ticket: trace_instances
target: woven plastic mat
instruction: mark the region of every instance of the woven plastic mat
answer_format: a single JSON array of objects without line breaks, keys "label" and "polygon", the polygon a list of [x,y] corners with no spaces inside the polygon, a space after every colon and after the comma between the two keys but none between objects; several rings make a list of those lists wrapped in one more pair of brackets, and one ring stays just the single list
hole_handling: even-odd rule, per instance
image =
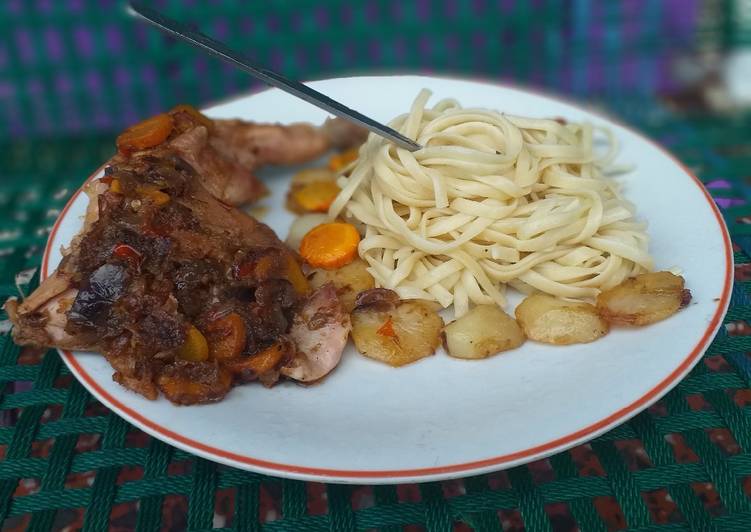
[{"label": "woven plastic mat", "polygon": [[[261,64],[298,80],[333,77],[357,73],[419,71],[468,76],[481,76],[555,88],[566,93],[652,94],[681,86],[681,69],[674,66],[690,54],[714,53],[736,42],[751,42],[750,23],[735,10],[744,0],[324,0],[309,1],[269,0],[251,2],[240,0],[154,0],[147,2],[186,22],[198,24],[201,29],[246,53]],[[124,0],[3,0],[0,4],[0,127],[0,138],[95,131],[112,132],[179,103],[204,103],[259,86],[246,74],[173,39],[126,15]]]},{"label": "woven plastic mat", "polygon": [[[0,336],[0,420],[0,517],[6,529],[48,530],[65,526],[87,530],[130,529],[324,530],[399,529],[556,530],[727,530],[748,531],[751,526],[751,360],[746,352],[751,349],[751,293],[751,207],[747,204],[743,180],[751,169],[751,146],[748,142],[749,117],[679,119],[662,108],[635,102],[620,107],[620,113],[670,148],[700,176],[723,209],[734,240],[736,282],[724,328],[691,374],[662,400],[627,423],[587,444],[538,462],[497,473],[453,481],[397,486],[327,485],[277,479],[217,465],[175,449],[142,433],[98,403],[69,373],[55,351],[41,353],[17,348],[6,336]],[[38,266],[48,231],[63,204],[77,186],[111,151],[111,138],[93,137],[57,141],[10,143],[0,146],[4,179],[0,185],[0,298],[31,290],[36,282],[15,274]]]}]

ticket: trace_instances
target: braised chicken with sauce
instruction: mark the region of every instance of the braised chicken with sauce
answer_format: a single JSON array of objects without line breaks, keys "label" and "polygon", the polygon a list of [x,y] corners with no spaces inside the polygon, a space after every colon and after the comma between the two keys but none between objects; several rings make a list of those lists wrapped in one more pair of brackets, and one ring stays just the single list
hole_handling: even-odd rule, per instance
[{"label": "braised chicken with sauce", "polygon": [[84,187],[90,201],[81,233],[74,238],[58,268],[23,302],[11,298],[6,304],[16,343],[101,352],[114,368],[114,381],[153,400],[161,393],[175,404],[194,404],[221,400],[233,385],[258,380],[268,387],[285,376],[305,383],[320,379],[337,365],[350,330],[349,318],[330,284],[311,292],[296,254],[286,247],[267,226],[231,206],[256,199],[265,193],[265,186],[251,173],[263,164],[288,164],[310,159],[333,147],[345,147],[363,134],[334,119],[319,129],[306,124],[286,126],[253,124],[236,120],[211,120],[189,107],[182,106],[126,130],[118,139],[118,152],[106,166],[104,178],[91,181]]}]

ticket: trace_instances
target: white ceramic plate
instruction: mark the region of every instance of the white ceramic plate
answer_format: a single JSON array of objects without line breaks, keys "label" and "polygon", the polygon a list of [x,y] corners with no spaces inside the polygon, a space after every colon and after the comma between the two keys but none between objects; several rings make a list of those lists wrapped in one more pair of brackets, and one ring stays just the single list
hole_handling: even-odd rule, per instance
[{"label": "white ceramic plate", "polygon": [[[680,267],[694,296],[692,304],[669,320],[638,330],[616,330],[594,343],[563,348],[529,343],[518,349],[483,361],[461,361],[443,353],[397,370],[365,358],[349,346],[339,367],[321,385],[305,388],[287,382],[269,390],[255,384],[235,388],[222,403],[179,408],[165,400],[149,401],[112,382],[112,369],[102,356],[88,353],[62,353],[65,361],[79,380],[104,404],[151,435],[192,453],[232,466],[287,477],[337,482],[392,483],[456,477],[505,468],[544,457],[590,439],[627,420],[668,392],[697,362],[719,326],[728,303],[732,280],[732,257],[727,232],[717,208],[699,181],[668,153],[635,132],[575,106],[541,95],[485,83],[428,77],[400,76],[347,78],[313,82],[311,86],[383,122],[407,110],[420,88],[431,88],[435,98],[456,97],[464,106],[484,106],[519,115],[586,120],[612,128],[622,145],[620,161],[637,165],[625,179],[625,194],[650,224],[651,247],[658,269]],[[206,112],[213,117],[235,117],[263,121],[322,123],[325,113],[275,89],[214,106]],[[72,198],[52,230],[41,272],[45,278],[61,260],[60,249],[79,230],[87,199],[80,192]],[[269,208],[263,219],[284,239],[292,217],[282,206],[291,172],[276,171],[267,178],[273,194],[262,203]]]}]

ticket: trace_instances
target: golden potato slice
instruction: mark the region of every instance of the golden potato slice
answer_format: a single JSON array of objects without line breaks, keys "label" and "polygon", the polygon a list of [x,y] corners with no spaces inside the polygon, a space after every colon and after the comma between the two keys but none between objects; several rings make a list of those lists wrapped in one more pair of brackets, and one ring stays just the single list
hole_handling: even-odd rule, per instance
[{"label": "golden potato slice", "polygon": [[598,311],[603,318],[612,324],[628,326],[642,326],[660,321],[674,314],[691,300],[691,292],[685,288],[684,278],[665,271],[643,274],[627,280],[615,287],[599,294],[596,304]]},{"label": "golden potato slice", "polygon": [[518,347],[525,341],[525,336],[516,321],[495,305],[480,305],[473,308],[466,314],[445,327],[445,337],[448,354],[456,358],[471,359],[479,359],[486,358],[497,353]]},{"label": "golden potato slice", "polygon": [[364,355],[396,367],[411,363],[433,354],[440,344],[443,321],[431,306],[420,300],[410,300],[400,301],[393,291],[382,289],[374,289],[361,293],[357,300],[357,305],[352,314],[352,337],[357,350]]},{"label": "golden potato slice", "polygon": [[328,282],[332,282],[337,290],[337,294],[346,312],[350,312],[354,309],[356,297],[359,293],[374,287],[374,279],[367,270],[367,263],[359,258],[357,258],[350,263],[335,270],[314,269],[309,279],[309,283],[312,289],[316,289]]},{"label": "golden potato slice", "polygon": [[291,182],[292,185],[305,185],[318,182],[327,181],[332,181],[336,179],[336,174],[328,168],[317,167],[319,168],[308,168],[301,170],[293,175]]},{"label": "golden potato slice", "polygon": [[609,329],[608,323],[598,315],[597,310],[593,305],[581,302],[570,302],[545,294],[535,294],[528,297],[516,308],[515,313],[517,319],[527,337],[540,342],[561,345],[591,342],[606,334]]}]

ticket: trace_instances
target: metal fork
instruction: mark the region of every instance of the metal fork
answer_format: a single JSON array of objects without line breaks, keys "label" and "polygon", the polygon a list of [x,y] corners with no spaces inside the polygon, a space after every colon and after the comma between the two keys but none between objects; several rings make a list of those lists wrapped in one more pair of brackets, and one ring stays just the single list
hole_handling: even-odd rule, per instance
[{"label": "metal fork", "polygon": [[220,58],[236,66],[269,85],[276,87],[335,115],[359,125],[389,140],[397,145],[410,151],[415,151],[423,147],[391,128],[376,121],[297,81],[290,80],[277,73],[255,65],[244,56],[218,41],[180,22],[170,18],[147,6],[142,2],[132,1],[128,3],[133,12],[165,32],[183,40]]}]

